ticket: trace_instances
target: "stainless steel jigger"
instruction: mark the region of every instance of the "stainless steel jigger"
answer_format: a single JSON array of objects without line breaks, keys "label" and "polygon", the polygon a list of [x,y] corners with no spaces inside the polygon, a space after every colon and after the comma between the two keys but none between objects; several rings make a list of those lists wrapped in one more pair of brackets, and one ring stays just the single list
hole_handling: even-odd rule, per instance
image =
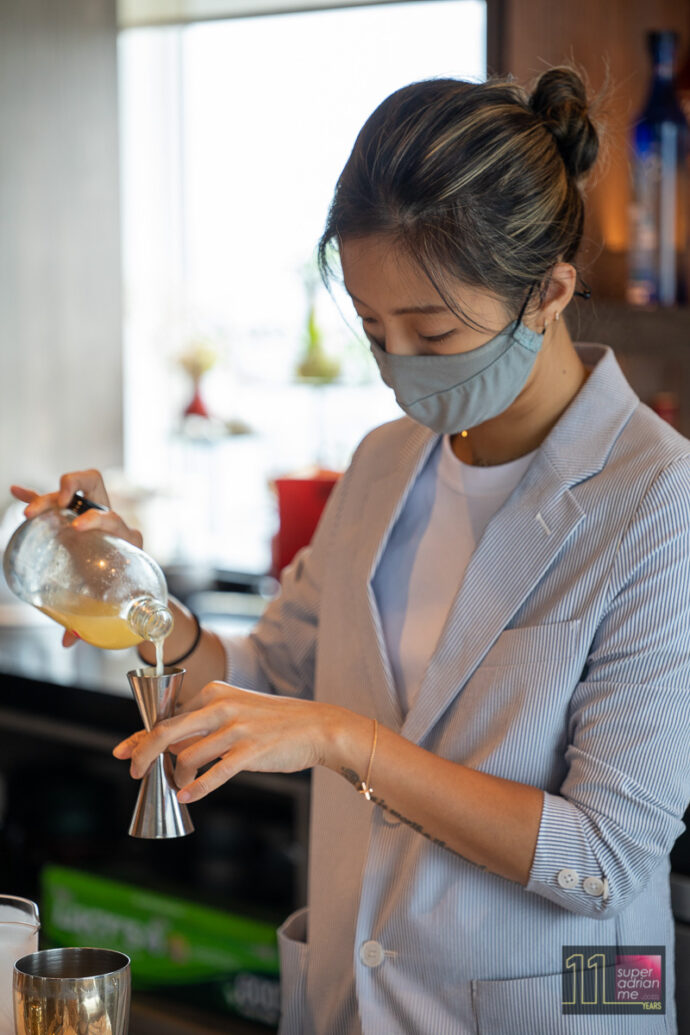
[{"label": "stainless steel jigger", "polygon": [[[180,837],[193,832],[194,828],[187,806],[177,801],[172,762],[170,755],[167,751],[156,758],[142,779],[136,805],[129,830],[130,836],[142,838],[155,839]],[[157,723],[173,715],[176,701],[185,673],[184,669],[165,667],[162,676],[157,676],[155,667],[147,667],[126,673],[139,708],[146,730],[151,731]]]}]

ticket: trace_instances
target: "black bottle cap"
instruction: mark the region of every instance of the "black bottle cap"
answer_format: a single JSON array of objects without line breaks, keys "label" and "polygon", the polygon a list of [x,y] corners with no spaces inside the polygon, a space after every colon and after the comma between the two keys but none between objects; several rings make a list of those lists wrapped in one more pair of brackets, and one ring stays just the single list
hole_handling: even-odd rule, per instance
[{"label": "black bottle cap", "polygon": [[67,508],[78,515],[90,509],[96,509],[102,511],[108,511],[107,507],[96,503],[86,498],[80,493],[75,493],[72,498]]}]

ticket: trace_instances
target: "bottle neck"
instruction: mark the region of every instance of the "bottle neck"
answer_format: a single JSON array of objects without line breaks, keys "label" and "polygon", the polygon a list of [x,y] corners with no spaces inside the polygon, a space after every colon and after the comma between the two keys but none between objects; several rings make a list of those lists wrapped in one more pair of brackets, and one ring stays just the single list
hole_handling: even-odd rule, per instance
[{"label": "bottle neck", "polygon": [[675,41],[671,34],[661,34],[650,46],[654,78],[659,82],[672,83],[674,76],[675,50]]},{"label": "bottle neck", "polygon": [[127,614],[127,621],[131,628],[141,639],[155,642],[166,638],[172,630],[173,624],[173,615],[165,603],[152,597],[142,597],[132,603]]},{"label": "bottle neck", "polygon": [[671,32],[658,32],[648,35],[648,46],[653,68],[653,75],[650,92],[646,106],[646,114],[656,116],[668,116],[669,112],[681,113],[675,90],[675,79],[674,74],[677,44],[677,36]]}]

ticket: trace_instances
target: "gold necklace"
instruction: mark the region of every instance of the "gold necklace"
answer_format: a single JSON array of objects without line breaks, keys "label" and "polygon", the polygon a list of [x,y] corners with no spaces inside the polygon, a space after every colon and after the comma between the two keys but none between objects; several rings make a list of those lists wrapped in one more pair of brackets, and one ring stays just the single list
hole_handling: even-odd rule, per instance
[{"label": "gold necklace", "polygon": [[[467,443],[470,445],[470,451],[472,454],[472,466],[479,466],[486,467],[491,466],[488,462],[480,458],[475,456],[472,449],[471,443]],[[462,439],[469,439],[469,433],[467,429],[462,429],[459,434]]]},{"label": "gold necklace", "polygon": [[[489,461],[475,455],[470,442],[468,442],[472,456],[472,466],[486,467],[497,466],[508,463],[520,458],[524,453],[517,454],[519,456],[511,457],[495,462]],[[461,438],[469,440],[469,431],[465,429],[459,432]]]}]

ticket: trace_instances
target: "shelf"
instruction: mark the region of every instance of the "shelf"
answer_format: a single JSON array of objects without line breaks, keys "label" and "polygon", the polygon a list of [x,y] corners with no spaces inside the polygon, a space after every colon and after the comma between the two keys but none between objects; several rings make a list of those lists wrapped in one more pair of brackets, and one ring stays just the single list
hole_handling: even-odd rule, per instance
[{"label": "shelf", "polygon": [[683,307],[646,309],[633,307],[622,301],[592,299],[588,301],[577,301],[568,309],[568,325],[574,340],[593,341],[609,345],[620,353],[643,353],[649,355],[667,355],[678,350],[687,350],[687,359],[690,364],[690,307]]},{"label": "shelf", "polygon": [[679,431],[690,438],[690,307],[643,309],[631,306],[621,301],[592,299],[588,301],[578,300],[568,308],[567,324],[574,341],[593,342],[612,346],[625,375],[636,392],[644,402],[651,405],[656,393],[671,391],[677,395],[679,406]]}]

